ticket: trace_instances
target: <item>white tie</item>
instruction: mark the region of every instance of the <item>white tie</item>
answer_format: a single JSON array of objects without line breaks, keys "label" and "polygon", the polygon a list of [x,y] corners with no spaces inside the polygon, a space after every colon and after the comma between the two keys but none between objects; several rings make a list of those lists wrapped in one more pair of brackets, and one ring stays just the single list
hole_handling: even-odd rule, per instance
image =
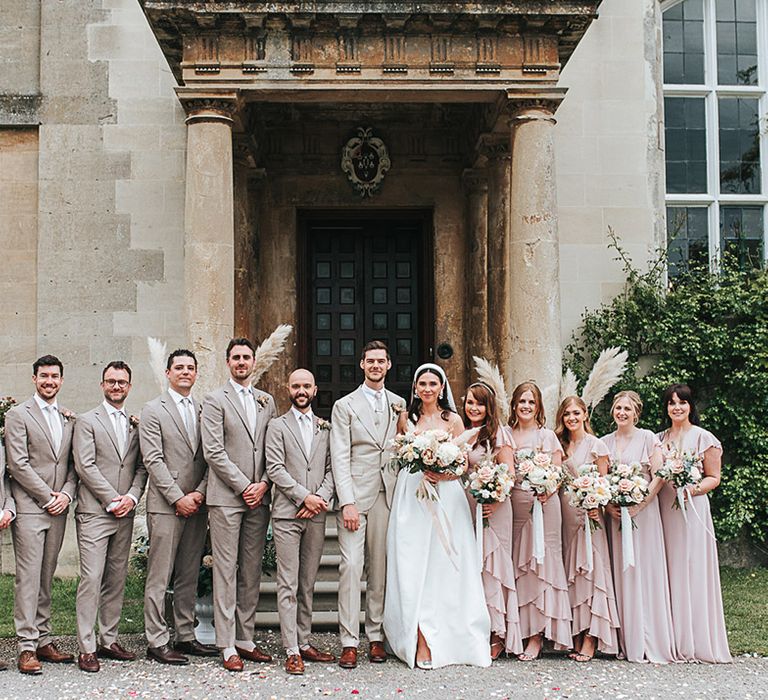
[{"label": "white tie", "polygon": [[57,455],[61,446],[62,436],[62,426],[60,417],[56,406],[50,405],[46,407],[47,413],[47,418],[52,437],[54,447],[54,451]]},{"label": "white tie", "polygon": [[125,420],[125,414],[121,411],[115,411],[112,413],[114,426],[119,452],[121,456],[124,454],[126,437]]},{"label": "white tie", "polygon": [[196,423],[194,415],[192,400],[188,397],[182,398],[182,408],[183,406],[182,414],[189,439],[191,444],[194,446],[196,441]]},{"label": "white tie", "polygon": [[246,413],[248,423],[252,436],[255,432],[256,422],[256,412],[253,395],[247,388],[241,388],[241,397]]},{"label": "white tie", "polygon": [[302,429],[304,443],[307,456],[309,457],[311,451],[313,438],[313,427],[311,417],[307,414],[302,414],[300,422]]},{"label": "white tie", "polygon": [[374,398],[375,424],[379,425],[383,411],[382,395],[383,391],[376,391]]}]

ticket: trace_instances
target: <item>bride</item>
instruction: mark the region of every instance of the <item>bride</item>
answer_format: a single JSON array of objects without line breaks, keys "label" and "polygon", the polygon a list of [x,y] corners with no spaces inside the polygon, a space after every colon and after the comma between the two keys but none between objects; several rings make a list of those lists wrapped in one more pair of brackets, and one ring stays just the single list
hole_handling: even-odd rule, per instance
[{"label": "bride", "polygon": [[[429,669],[454,664],[467,664],[486,667],[491,663],[489,648],[490,625],[481,578],[482,561],[473,529],[469,506],[460,481],[452,475],[430,473],[411,473],[404,469],[398,475],[387,535],[387,568],[384,627],[387,640],[394,653],[409,666]],[[407,412],[399,416],[398,433],[443,429],[456,437],[464,431],[444,372],[438,365],[426,364],[417,369],[414,378],[411,402]],[[434,484],[439,496],[438,501],[417,499],[416,492],[423,478]]]}]

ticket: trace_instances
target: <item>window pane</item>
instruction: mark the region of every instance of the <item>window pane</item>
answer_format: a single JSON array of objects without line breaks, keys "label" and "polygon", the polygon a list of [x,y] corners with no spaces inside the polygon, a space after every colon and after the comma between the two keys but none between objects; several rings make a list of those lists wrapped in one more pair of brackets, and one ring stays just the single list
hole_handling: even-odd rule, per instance
[{"label": "window pane", "polygon": [[757,43],[755,13],[755,0],[717,0],[716,11],[718,83],[722,85],[756,85],[758,81],[757,66]]},{"label": "window pane", "polygon": [[685,271],[692,265],[697,267],[708,264],[708,248],[707,209],[703,207],[667,207],[667,246],[670,277],[674,277]]},{"label": "window pane", "polygon": [[720,173],[720,188],[722,193],[757,194],[761,192],[760,175],[760,155],[758,109],[758,99],[728,98],[718,99],[719,113]]},{"label": "window pane", "polygon": [[704,56],[702,0],[687,0],[664,12],[663,19],[664,72],[664,82],[672,84],[700,84],[704,82]]},{"label": "window pane", "polygon": [[720,210],[720,240],[721,252],[724,257],[731,256],[744,268],[760,266],[763,259],[763,243],[764,233],[763,208],[759,206],[753,207],[731,207],[722,206]]},{"label": "window pane", "polygon": [[706,152],[705,105],[703,98],[687,98],[667,97],[665,101],[665,125],[667,193],[705,193],[707,188],[706,177]]}]

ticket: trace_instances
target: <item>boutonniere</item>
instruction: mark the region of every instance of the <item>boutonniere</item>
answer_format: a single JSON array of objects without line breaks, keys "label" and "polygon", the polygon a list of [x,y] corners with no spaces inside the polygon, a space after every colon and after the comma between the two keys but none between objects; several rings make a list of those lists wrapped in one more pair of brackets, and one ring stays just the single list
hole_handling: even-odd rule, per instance
[{"label": "boutonniere", "polygon": [[76,414],[71,411],[67,410],[60,410],[60,414],[65,422],[74,422],[76,418]]},{"label": "boutonniere", "polygon": [[263,408],[264,408],[268,405],[269,401],[269,397],[265,395],[259,395],[256,399],[257,403]]},{"label": "boutonniere", "polygon": [[392,411],[395,417],[399,417],[403,413],[406,411],[405,405],[400,403],[392,403],[391,406]]},{"label": "boutonniere", "polygon": [[331,431],[331,423],[323,418],[317,418],[317,431]]},{"label": "boutonniere", "polygon": [[138,427],[140,420],[138,416],[134,415],[130,415],[129,418],[129,429],[132,429]]}]

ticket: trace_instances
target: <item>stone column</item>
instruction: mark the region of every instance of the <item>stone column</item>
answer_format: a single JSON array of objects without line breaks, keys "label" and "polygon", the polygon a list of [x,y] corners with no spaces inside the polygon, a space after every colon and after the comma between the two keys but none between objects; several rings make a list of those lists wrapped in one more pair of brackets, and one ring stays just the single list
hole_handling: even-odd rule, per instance
[{"label": "stone column", "polygon": [[464,171],[462,179],[466,195],[467,219],[467,257],[465,269],[467,288],[465,334],[467,351],[466,364],[468,376],[472,377],[474,364],[472,360],[473,355],[489,357],[490,351],[490,342],[488,322],[488,294],[487,273],[488,251],[488,184],[484,171],[480,169],[469,169]]},{"label": "stone column", "polygon": [[511,382],[515,384],[532,378],[543,390],[549,424],[553,423],[562,371],[558,218],[556,194],[554,144],[554,113],[557,102],[547,100],[529,100],[513,104],[512,116],[509,122],[511,143],[510,261],[509,276],[512,285],[511,310],[513,329],[511,348]]},{"label": "stone column", "polygon": [[198,359],[199,371],[196,394],[200,398],[225,380],[224,355],[227,344],[234,332],[234,288],[235,280],[234,257],[233,176],[232,126],[236,105],[235,100],[215,99],[189,99],[183,102],[188,114],[184,255],[186,324],[189,342]]},{"label": "stone column", "polygon": [[510,154],[508,137],[500,134],[488,134],[481,137],[478,150],[487,163],[488,181],[488,242],[487,246],[488,328],[490,339],[491,359],[496,362],[508,385],[512,380],[512,352],[511,339],[516,320],[510,309],[511,299],[509,221],[510,193]]}]

